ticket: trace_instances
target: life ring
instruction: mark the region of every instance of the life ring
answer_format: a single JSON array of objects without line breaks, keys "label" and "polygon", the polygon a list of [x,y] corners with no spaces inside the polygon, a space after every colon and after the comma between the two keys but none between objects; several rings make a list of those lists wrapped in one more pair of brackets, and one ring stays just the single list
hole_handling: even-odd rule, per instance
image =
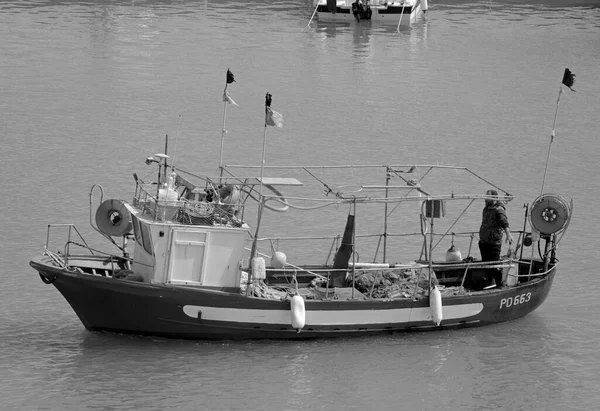
[{"label": "life ring", "polygon": [[566,225],[570,218],[570,208],[567,202],[560,196],[553,194],[543,194],[535,200],[532,204],[530,215],[530,221],[533,228],[541,234],[549,235],[561,231]]}]

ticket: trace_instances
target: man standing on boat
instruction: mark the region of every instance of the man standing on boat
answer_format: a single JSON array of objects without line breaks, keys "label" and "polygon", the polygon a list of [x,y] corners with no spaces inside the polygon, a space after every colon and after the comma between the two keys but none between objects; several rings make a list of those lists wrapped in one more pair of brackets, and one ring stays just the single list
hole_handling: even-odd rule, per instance
[{"label": "man standing on boat", "polygon": [[[511,245],[513,241],[504,205],[496,199],[498,195],[497,190],[489,189],[485,194],[494,198],[485,199],[485,205],[482,215],[482,222],[479,234],[479,245],[482,261],[498,261],[500,257],[503,235],[506,234],[506,241]],[[500,287],[502,283],[502,272],[498,269],[498,273],[494,275],[494,279],[497,286]]]},{"label": "man standing on boat", "polygon": [[352,5],[352,11],[355,18],[358,23],[363,15],[364,9],[364,8],[363,4],[361,0],[355,0],[355,1]]}]

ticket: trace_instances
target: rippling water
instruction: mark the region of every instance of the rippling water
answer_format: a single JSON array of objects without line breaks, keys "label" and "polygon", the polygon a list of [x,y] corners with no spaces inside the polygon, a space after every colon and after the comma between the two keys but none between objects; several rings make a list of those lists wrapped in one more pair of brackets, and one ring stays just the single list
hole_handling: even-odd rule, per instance
[{"label": "rippling water", "polygon": [[[356,409],[485,410],[595,410],[599,386],[597,274],[599,180],[595,178],[600,90],[597,73],[600,62],[600,9],[597,1],[432,1],[426,18],[398,33],[393,26],[308,24],[313,11],[311,1],[90,1],[0,1],[0,134],[3,144],[4,195],[1,199],[3,236],[0,246],[4,264],[0,328],[2,409],[90,410],[94,409],[329,410]],[[574,218],[560,246],[561,267],[548,301],[533,314],[515,322],[471,330],[324,341],[196,342],[146,338],[87,332],[56,290],[41,283],[27,261],[43,248],[48,223],[73,222],[89,234],[89,188],[102,183],[108,197],[131,198],[132,172],[139,172],[146,156],[162,150],[167,133],[177,163],[202,173],[216,170],[223,119],[221,96],[227,67],[237,76],[229,91],[239,105],[228,110],[225,164],[260,163],[265,92],[273,93],[273,107],[284,114],[285,128],[268,132],[267,164],[344,163],[458,164],[477,170],[517,196],[507,210],[514,226],[523,224],[522,204],[533,201],[540,191],[554,117],[558,112],[545,189],[575,200]],[[567,90],[556,103],[564,66],[576,73],[575,93]]]}]

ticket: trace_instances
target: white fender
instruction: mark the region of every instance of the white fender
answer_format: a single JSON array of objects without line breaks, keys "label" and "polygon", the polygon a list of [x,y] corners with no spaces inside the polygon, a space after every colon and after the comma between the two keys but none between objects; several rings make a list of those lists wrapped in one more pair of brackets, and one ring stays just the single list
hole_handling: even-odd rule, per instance
[{"label": "white fender", "polygon": [[291,300],[290,305],[291,303],[291,323],[293,328],[299,332],[305,325],[305,307],[304,300],[300,295],[295,295]]},{"label": "white fender", "polygon": [[423,12],[427,11],[428,9],[428,1],[426,0],[421,0],[422,8]]},{"label": "white fender", "polygon": [[431,314],[432,320],[436,326],[439,326],[443,318],[442,309],[442,299],[441,294],[437,286],[435,286],[431,289],[429,298],[430,300],[430,304]]},{"label": "white fender", "polygon": [[261,257],[254,257],[251,261],[252,278],[255,280],[265,280],[266,278],[266,271],[265,260]]}]

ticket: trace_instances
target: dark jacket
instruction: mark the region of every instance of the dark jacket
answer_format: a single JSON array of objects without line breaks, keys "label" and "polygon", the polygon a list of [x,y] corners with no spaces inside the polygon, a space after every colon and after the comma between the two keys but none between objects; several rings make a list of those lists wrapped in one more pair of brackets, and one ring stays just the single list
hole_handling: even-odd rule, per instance
[{"label": "dark jacket", "polygon": [[491,244],[501,244],[504,231],[509,225],[504,205],[496,203],[489,206],[487,206],[483,209],[482,218],[482,223],[480,228],[479,237],[480,242]]}]

